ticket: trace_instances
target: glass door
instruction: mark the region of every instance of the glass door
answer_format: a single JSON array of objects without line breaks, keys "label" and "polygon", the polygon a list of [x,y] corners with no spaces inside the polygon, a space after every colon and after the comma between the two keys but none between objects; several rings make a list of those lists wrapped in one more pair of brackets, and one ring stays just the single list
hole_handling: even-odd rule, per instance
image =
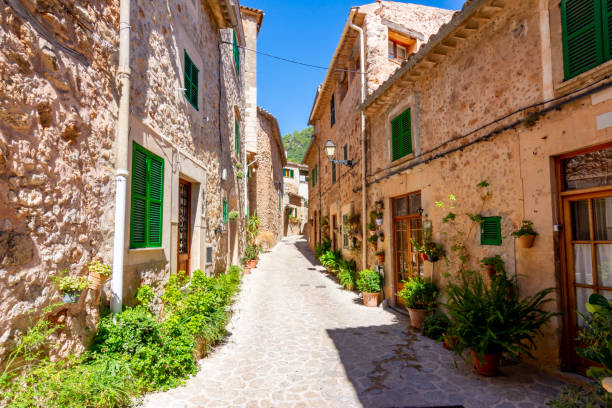
[{"label": "glass door", "polygon": [[[411,238],[417,241],[422,240],[422,223],[421,216],[418,211],[421,205],[420,193],[415,193],[393,199],[393,226],[394,236],[393,249],[395,293],[403,288],[403,281],[415,276],[423,276],[423,262],[416,249],[411,243]],[[401,302],[400,298],[395,297],[397,301]]]}]

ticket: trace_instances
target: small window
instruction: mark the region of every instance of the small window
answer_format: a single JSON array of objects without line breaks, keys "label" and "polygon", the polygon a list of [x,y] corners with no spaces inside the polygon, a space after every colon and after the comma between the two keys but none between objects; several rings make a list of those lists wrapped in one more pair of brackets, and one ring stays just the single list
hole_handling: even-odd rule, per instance
[{"label": "small window", "polygon": [[409,55],[409,51],[412,47],[410,45],[400,42],[394,38],[390,38],[388,42],[388,58],[397,62],[401,62],[406,61]]},{"label": "small window", "polygon": [[130,242],[130,248],[140,248],[161,247],[162,243],[163,197],[164,163],[163,159],[153,154],[134,142],[133,146],[131,192]]},{"label": "small window", "polygon": [[223,223],[227,223],[228,221],[228,209],[227,200],[225,199],[223,199],[222,208],[222,215]]},{"label": "small window", "polygon": [[347,225],[348,221],[348,215],[343,215],[343,226],[342,230],[343,234],[343,247],[348,250],[349,244],[349,233],[348,228],[344,227]]},{"label": "small window", "polygon": [[213,248],[212,246],[208,246],[207,248],[206,246],[206,264],[212,264],[213,260]]},{"label": "small window", "polygon": [[334,94],[332,94],[330,102],[330,117],[331,127],[333,127],[335,123],[335,101]]},{"label": "small window", "polygon": [[312,187],[315,187],[317,183],[317,167],[315,164],[315,166],[311,171],[311,179]]},{"label": "small window", "polygon": [[332,167],[332,183],[335,183],[337,178],[336,177],[336,163],[334,162],[331,163]]},{"label": "small window", "polygon": [[235,117],[235,152],[237,157],[240,157],[240,127],[239,122],[236,116]]},{"label": "small window", "polygon": [[397,51],[397,58],[402,60],[406,60],[407,56],[407,54],[406,47],[402,46],[398,44],[396,47]]},{"label": "small window", "polygon": [[392,138],[392,161],[395,161],[412,153],[411,126],[411,113],[410,108],[403,112],[403,113],[391,120]]},{"label": "small window", "polygon": [[198,110],[198,76],[199,70],[193,63],[186,51],[184,53],[184,94],[187,99],[196,110]]},{"label": "small window", "polygon": [[240,76],[240,51],[236,35],[234,30],[233,35],[233,58],[237,74]]},{"label": "small window", "polygon": [[481,245],[494,245],[498,246],[502,244],[501,225],[501,217],[497,216],[491,217],[485,217],[481,224]]},{"label": "small window", "polygon": [[348,160],[348,146],[346,143],[343,147],[343,160]]}]

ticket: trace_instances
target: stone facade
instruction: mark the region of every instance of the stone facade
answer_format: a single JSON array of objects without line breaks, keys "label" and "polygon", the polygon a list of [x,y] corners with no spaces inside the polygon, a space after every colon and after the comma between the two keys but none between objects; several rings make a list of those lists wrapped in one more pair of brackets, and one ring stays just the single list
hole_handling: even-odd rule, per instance
[{"label": "stone facade", "polygon": [[[366,185],[367,211],[373,211],[382,204],[384,243],[379,243],[387,255],[381,265],[385,274],[384,296],[395,305],[398,286],[398,261],[394,209],[395,199],[413,193],[420,193],[420,218],[427,229],[431,229],[433,241],[444,244],[450,264],[424,262],[423,274],[443,288],[458,269],[458,259],[451,249],[455,228],[466,233],[462,239],[470,255],[469,268],[480,270],[478,261],[486,256],[501,255],[509,274],[518,274],[520,296],[531,295],[544,288],[554,288],[553,300],[547,307],[562,314],[546,325],[538,338],[534,364],[549,369],[578,369],[574,351],[575,308],[582,310],[586,299],[582,290],[575,293],[570,230],[580,226],[569,211],[571,200],[587,197],[610,197],[612,192],[604,180],[594,189],[573,190],[564,186],[564,158],[590,150],[601,151],[586,157],[579,172],[568,166],[573,175],[568,181],[573,187],[583,171],[593,177],[601,176],[601,168],[588,163],[602,156],[612,140],[612,95],[607,78],[612,68],[610,61],[569,79],[564,78],[561,20],[558,2],[542,0],[514,2],[473,1],[466,4],[462,10],[368,98],[362,107],[367,117]],[[393,161],[391,121],[409,109],[412,152]],[[480,235],[481,226],[469,220],[467,213],[500,218],[501,245],[485,244]],[[520,226],[522,220],[531,220],[538,234],[533,248],[520,248],[510,234]],[[457,214],[455,223],[442,221],[449,210]],[[378,263],[372,251],[368,251],[367,264],[372,267]],[[602,281],[599,292],[609,297],[610,291]],[[354,183],[348,188],[361,193],[361,185]],[[487,192],[491,193],[483,204],[481,198]],[[485,179],[489,187],[477,187]],[[447,203],[441,209],[438,202]]]},{"label": "stone facade", "polygon": [[[361,87],[359,71],[360,47],[357,32],[349,27],[348,21],[324,82],[319,88],[309,121],[315,128],[314,135],[303,161],[310,169],[309,214],[308,221],[311,247],[322,240],[320,224],[325,217],[331,225],[330,236],[335,249],[341,249],[346,258],[360,259],[360,251],[340,245],[342,217],[362,213],[362,194],[354,188],[362,184],[362,140],[361,121],[358,107],[361,101]],[[438,27],[450,19],[454,11],[410,4],[383,1],[352,8],[349,20],[363,29],[365,45],[365,69],[366,93],[370,94],[396,70],[401,64],[388,58],[388,40],[391,33],[399,33],[413,41],[412,53],[433,34],[437,31]],[[328,139],[336,145],[336,159],[353,161],[354,166],[337,165],[335,179],[332,175],[332,164],[325,154],[324,146]],[[331,124],[331,101],[333,95],[334,102],[335,123]],[[317,176],[313,179],[312,170],[316,167]]]},{"label": "stone facade", "polygon": [[286,217],[285,230],[284,235],[287,236],[304,234],[308,218],[308,185],[309,181],[308,174],[308,165],[287,162],[283,170],[283,179],[285,187],[285,193],[283,199],[283,207],[288,216]]},{"label": "stone facade", "polygon": [[[48,276],[66,268],[71,275],[87,275],[86,263],[96,257],[111,264],[114,228],[115,163],[117,151],[115,131],[120,91],[117,80],[119,2],[74,1],[68,6],[58,1],[12,0],[4,4],[0,19],[0,71],[2,78],[0,89],[0,295],[3,301],[0,310],[0,353],[39,316],[43,307],[59,300],[59,292]],[[240,22],[240,11],[236,1],[222,14],[220,2],[183,0],[161,3],[138,0],[131,1],[131,83],[129,157],[130,173],[133,145],[139,145],[164,160],[162,231],[162,244],[160,248],[130,249],[130,180],[128,176],[125,247],[124,298],[128,305],[136,288],[145,282],[160,290],[170,273],[177,270],[179,178],[190,183],[189,270],[204,269],[211,273],[223,271],[231,263],[237,263],[244,244],[243,223],[222,223],[222,200],[227,199],[229,210],[235,209],[244,214],[244,183],[237,178],[236,163],[246,164],[243,135],[235,152],[235,117],[244,135],[244,73],[236,72],[232,45],[233,27],[240,45],[245,41]],[[81,350],[96,327],[99,301],[108,302],[108,283],[102,291],[87,290],[77,304],[56,308],[51,318],[66,326],[59,333],[62,354]],[[188,102],[184,94],[185,54],[198,69],[198,109]],[[206,259],[206,247],[212,247],[212,259]]]},{"label": "stone facade", "polygon": [[287,163],[278,123],[275,117],[262,108],[258,107],[258,113],[257,154],[253,156],[252,164],[248,180],[249,204],[249,213],[257,215],[260,219],[260,236],[258,240],[269,248],[273,246],[282,238],[285,219],[282,209],[282,201],[284,188],[283,181],[283,166]]}]

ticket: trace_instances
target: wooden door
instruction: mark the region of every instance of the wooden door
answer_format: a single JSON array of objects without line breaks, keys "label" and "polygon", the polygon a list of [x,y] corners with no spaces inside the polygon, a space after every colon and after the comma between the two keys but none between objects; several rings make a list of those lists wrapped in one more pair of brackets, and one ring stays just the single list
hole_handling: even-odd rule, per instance
[{"label": "wooden door", "polygon": [[581,315],[587,315],[586,304],[590,295],[596,292],[608,298],[612,298],[612,191],[601,191],[592,193],[580,194],[564,197],[563,202],[566,231],[565,235],[567,292],[569,304],[568,316],[571,359],[576,371],[584,374],[586,370],[592,363],[579,357],[575,352],[576,347],[581,347],[576,338],[579,332],[584,326],[584,320]]},{"label": "wooden door", "polygon": [[190,249],[191,239],[190,227],[191,223],[190,214],[191,216],[191,183],[181,179],[179,181],[179,202],[178,225],[178,241],[177,246],[178,250],[177,263],[177,271],[184,271],[188,274],[190,273],[189,268]]},{"label": "wooden door", "polygon": [[[414,193],[393,199],[393,239],[394,280],[396,292],[403,288],[403,281],[415,276],[423,276],[423,262],[417,251],[411,243],[411,238],[417,241],[422,240],[422,220],[419,212],[420,206],[420,193]],[[395,299],[401,303],[399,298]]]}]

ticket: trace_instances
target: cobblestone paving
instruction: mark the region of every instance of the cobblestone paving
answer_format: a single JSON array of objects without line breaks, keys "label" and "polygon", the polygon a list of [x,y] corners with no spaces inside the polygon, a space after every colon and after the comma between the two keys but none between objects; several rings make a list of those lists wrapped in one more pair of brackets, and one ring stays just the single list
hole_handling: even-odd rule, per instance
[{"label": "cobblestone paving", "polygon": [[468,364],[460,360],[455,365],[453,355],[439,344],[409,329],[407,317],[380,309],[364,307],[355,293],[341,290],[337,283],[312,264],[312,256],[303,238],[285,238],[272,252],[263,255],[258,268],[245,278],[229,329],[232,335],[209,356],[201,361],[201,371],[183,387],[147,396],[144,402],[146,408],[239,407],[431,407],[457,405],[468,407],[524,408],[541,407],[562,388],[564,382],[521,365],[503,367],[504,376],[489,378],[475,376]]}]

